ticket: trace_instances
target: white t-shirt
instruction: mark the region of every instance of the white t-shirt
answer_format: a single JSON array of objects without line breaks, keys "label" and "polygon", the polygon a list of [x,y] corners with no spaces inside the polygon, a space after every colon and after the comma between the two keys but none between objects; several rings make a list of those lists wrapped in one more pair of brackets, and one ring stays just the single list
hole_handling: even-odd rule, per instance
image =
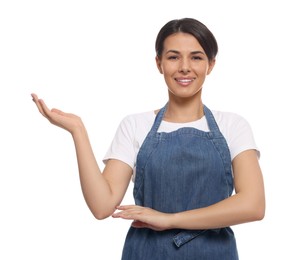
[{"label": "white t-shirt", "polygon": [[[109,159],[116,159],[124,162],[134,169],[134,176],[135,174],[135,165],[138,152],[142,144],[153,124],[156,116],[153,110],[146,112],[129,115],[124,118],[119,125],[113,140],[103,159],[104,164]],[[242,117],[234,113],[217,111],[211,110],[220,130],[227,142],[230,152],[232,161],[239,153],[249,149],[256,149],[259,158],[260,154],[254,139],[251,127],[247,121]],[[175,123],[164,121],[163,120],[157,132],[169,132],[174,131],[182,127],[193,127],[203,131],[209,131],[208,125],[205,116],[200,119],[192,122],[184,123]]]}]

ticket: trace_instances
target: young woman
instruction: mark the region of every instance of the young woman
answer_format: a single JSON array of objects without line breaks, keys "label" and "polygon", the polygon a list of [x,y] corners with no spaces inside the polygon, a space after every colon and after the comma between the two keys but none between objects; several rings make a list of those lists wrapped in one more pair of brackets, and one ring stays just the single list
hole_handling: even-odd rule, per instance
[{"label": "young woman", "polygon": [[[88,206],[97,219],[111,217],[134,220],[127,235],[121,259],[135,260],[156,259],[238,259],[236,242],[230,226],[263,219],[265,210],[265,203],[263,179],[258,160],[259,153],[254,140],[251,129],[246,120],[237,114],[210,110],[202,101],[201,94],[205,79],[213,69],[218,49],[217,43],[211,31],[199,21],[191,18],[171,20],[161,28],[156,40],[156,64],[159,71],[164,77],[168,90],[168,101],[162,109],[126,116],[119,126],[113,141],[104,159],[105,168],[101,171],[96,160],[84,125],[78,116],[55,109],[49,110],[45,103],[35,94],[31,94],[41,114],[52,123],[70,132],[75,144],[82,190]],[[134,193],[135,205],[120,205],[131,179],[134,183]]]}]

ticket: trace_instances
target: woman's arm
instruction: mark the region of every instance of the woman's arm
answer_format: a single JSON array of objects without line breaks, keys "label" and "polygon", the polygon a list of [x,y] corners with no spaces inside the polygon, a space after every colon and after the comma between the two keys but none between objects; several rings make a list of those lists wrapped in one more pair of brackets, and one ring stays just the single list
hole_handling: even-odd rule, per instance
[{"label": "woman's arm", "polygon": [[102,173],[95,158],[86,129],[79,117],[73,114],[63,112],[57,109],[49,110],[43,100],[38,99],[37,95],[32,94],[33,99],[40,113],[45,117],[53,124],[70,132],[74,141],[78,165],[80,180],[83,194],[86,202],[93,215],[98,219],[103,219],[111,215],[114,211],[116,206],[120,204],[128,187],[132,173],[131,167],[123,162],[118,160],[109,160]]},{"label": "woman's arm", "polygon": [[166,214],[147,208],[136,206],[121,206],[116,209],[121,210],[112,216],[135,220],[133,224],[134,227],[146,227],[158,230],[162,230],[175,228],[188,229],[211,229],[225,227],[242,223],[260,220],[264,217],[265,209],[265,200],[263,179],[261,170],[258,162],[257,155],[255,150],[247,150],[236,156],[232,162],[234,175],[235,189],[236,194],[222,201],[207,207],[187,211],[173,214]]},{"label": "woman's arm", "polygon": [[86,202],[93,215],[98,219],[103,219],[108,217],[116,210],[116,206],[120,204],[125,194],[132,175],[132,168],[124,162],[117,160],[108,160],[102,174],[99,168],[92,150],[88,136],[84,128],[80,128],[78,132],[73,134],[73,138],[75,146],[77,158],[80,180],[82,191]]}]

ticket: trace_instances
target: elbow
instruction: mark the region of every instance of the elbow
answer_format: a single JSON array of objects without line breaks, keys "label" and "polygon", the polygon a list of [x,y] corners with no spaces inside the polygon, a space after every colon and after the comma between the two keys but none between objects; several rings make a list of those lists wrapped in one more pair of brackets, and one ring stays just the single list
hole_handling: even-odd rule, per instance
[{"label": "elbow", "polygon": [[109,215],[99,214],[93,213],[93,215],[95,218],[95,219],[99,220],[103,220],[109,217]]},{"label": "elbow", "polygon": [[265,203],[263,203],[263,204],[257,212],[257,220],[263,220],[265,216]]},{"label": "elbow", "polygon": [[111,203],[105,203],[96,201],[90,202],[92,203],[87,202],[87,205],[94,218],[98,220],[103,220],[107,218],[113,214],[116,209],[114,205]]},{"label": "elbow", "polygon": [[94,217],[98,220],[103,220],[109,217],[113,214],[114,210],[91,210],[92,213]]},{"label": "elbow", "polygon": [[264,219],[265,215],[265,209],[257,209],[253,214],[253,221],[260,221]]},{"label": "elbow", "polygon": [[250,221],[260,221],[264,219],[265,215],[265,203],[257,203],[253,205],[252,206],[249,210],[249,215]]},{"label": "elbow", "polygon": [[258,218],[259,217],[258,221],[259,220],[263,220],[265,216],[265,202],[264,204],[261,208],[259,214]]},{"label": "elbow", "polygon": [[256,216],[256,221],[260,221],[264,219],[265,215],[266,205],[265,198],[264,196],[260,198],[256,204],[256,211],[255,218]]},{"label": "elbow", "polygon": [[241,206],[240,210],[245,222],[249,222],[260,221],[264,219],[265,215],[265,196],[262,194],[257,194],[254,197],[252,192],[250,195],[240,196],[241,200],[240,199],[241,204],[238,204]]}]

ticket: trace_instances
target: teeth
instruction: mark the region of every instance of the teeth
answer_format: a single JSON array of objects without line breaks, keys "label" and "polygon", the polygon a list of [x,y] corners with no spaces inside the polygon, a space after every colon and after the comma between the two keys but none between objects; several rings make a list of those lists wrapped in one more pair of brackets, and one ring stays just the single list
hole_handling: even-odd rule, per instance
[{"label": "teeth", "polygon": [[191,82],[193,80],[189,79],[182,79],[177,81],[181,82],[186,83],[188,82]]}]

